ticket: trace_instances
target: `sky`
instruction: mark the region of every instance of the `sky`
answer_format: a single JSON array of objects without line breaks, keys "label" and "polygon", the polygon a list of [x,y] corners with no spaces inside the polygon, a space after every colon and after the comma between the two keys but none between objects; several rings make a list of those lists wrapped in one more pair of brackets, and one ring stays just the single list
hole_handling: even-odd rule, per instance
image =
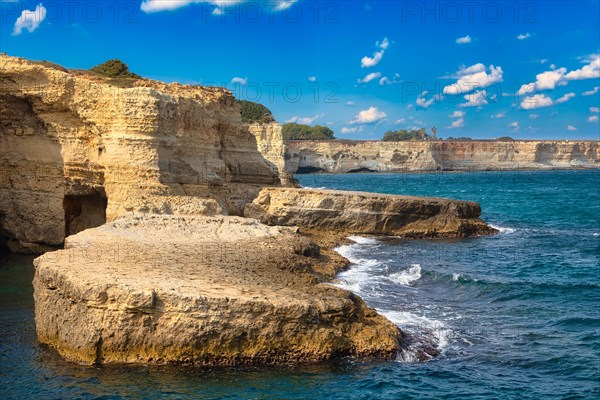
[{"label": "sky", "polygon": [[216,1],[170,0],[92,1],[70,0],[46,1],[0,0],[0,51],[35,60],[49,60],[69,68],[87,69],[114,57],[126,62],[132,71],[149,78],[173,82],[228,87],[237,98],[259,102],[270,108],[278,121],[330,126],[339,139],[379,139],[388,130],[431,128],[435,126],[439,137],[465,137],[489,139],[505,136],[522,139],[600,139],[600,1],[331,1],[228,0]]}]

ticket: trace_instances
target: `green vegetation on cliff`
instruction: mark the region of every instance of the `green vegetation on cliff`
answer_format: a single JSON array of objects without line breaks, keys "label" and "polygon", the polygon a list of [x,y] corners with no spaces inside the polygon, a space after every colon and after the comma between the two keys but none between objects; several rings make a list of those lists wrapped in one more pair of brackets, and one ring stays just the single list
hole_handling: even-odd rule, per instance
[{"label": "green vegetation on cliff", "polygon": [[91,68],[91,71],[103,76],[110,78],[129,78],[138,79],[142,77],[138,75],[129,71],[128,65],[117,59],[113,59],[105,62],[96,66]]},{"label": "green vegetation on cliff", "polygon": [[288,123],[283,125],[282,130],[284,140],[330,140],[335,139],[333,130],[328,127],[322,126],[320,125],[312,126],[294,123]]},{"label": "green vegetation on cliff", "polygon": [[268,108],[261,104],[245,100],[239,100],[238,102],[241,108],[241,117],[243,123],[253,123],[257,122],[264,123],[274,122],[275,119],[271,112]]},{"label": "green vegetation on cliff", "polygon": [[389,142],[409,141],[420,140],[427,140],[431,137],[425,132],[427,131],[423,128],[418,130],[412,130],[408,131],[403,129],[398,131],[389,131],[384,134],[382,141]]}]

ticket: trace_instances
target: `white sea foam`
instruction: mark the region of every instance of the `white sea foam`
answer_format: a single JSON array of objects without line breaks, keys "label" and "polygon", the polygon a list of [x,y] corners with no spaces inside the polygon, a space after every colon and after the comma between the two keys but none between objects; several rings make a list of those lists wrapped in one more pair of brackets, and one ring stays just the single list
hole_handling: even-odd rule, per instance
[{"label": "white sea foam", "polygon": [[593,236],[600,236],[600,233],[593,233]]},{"label": "white sea foam", "polygon": [[325,187],[315,187],[307,186],[303,186],[302,189],[311,190],[324,190],[328,188]]},{"label": "white sea foam", "polygon": [[349,236],[348,239],[353,241],[357,244],[370,245],[374,244],[378,244],[379,242],[377,239],[368,237],[356,236]]},{"label": "white sea foam", "polygon": [[411,267],[405,270],[389,275],[387,278],[399,284],[408,286],[413,282],[421,278],[421,266],[418,264],[412,264]]},{"label": "white sea foam", "polygon": [[[347,259],[352,263],[352,267],[345,271],[338,274],[335,285],[341,288],[349,290],[355,293],[360,294],[363,288],[369,286],[378,274],[378,271],[385,268],[384,264],[378,260],[366,258],[360,258],[358,249],[363,245],[357,244],[339,246],[334,250]],[[365,239],[365,243],[372,243],[373,239],[357,237],[360,240]]]},{"label": "white sea foam", "polygon": [[458,281],[460,279],[461,275],[460,273],[453,273],[453,281]]},{"label": "white sea foam", "polygon": [[516,230],[515,228],[505,227],[501,227],[496,225],[490,224],[489,225],[489,226],[499,231],[500,233],[505,234],[511,234],[515,232]]}]

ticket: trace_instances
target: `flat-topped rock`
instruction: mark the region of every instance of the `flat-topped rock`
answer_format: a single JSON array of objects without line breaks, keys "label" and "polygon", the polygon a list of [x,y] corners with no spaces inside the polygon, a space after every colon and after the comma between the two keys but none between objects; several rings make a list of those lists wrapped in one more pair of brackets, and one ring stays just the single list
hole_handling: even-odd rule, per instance
[{"label": "flat-topped rock", "polygon": [[265,188],[245,211],[246,216],[257,218],[270,225],[297,226],[305,228],[353,233],[389,235],[412,237],[458,237],[494,234],[496,230],[488,226],[480,219],[481,209],[478,203],[446,199],[378,194],[361,192],[326,190],[314,190],[286,188]]},{"label": "flat-topped rock", "polygon": [[341,259],[334,260],[320,254],[317,246],[291,228],[266,226],[255,220],[231,217],[172,216],[147,215],[121,219],[67,238],[65,249],[45,254],[35,260],[36,269],[34,281],[36,330],[40,341],[56,349],[65,359],[86,363],[136,363],[210,365],[264,364],[321,361],[336,356],[393,357],[399,349],[400,330],[389,321],[366,306],[360,298],[347,291],[321,283],[344,264]]}]

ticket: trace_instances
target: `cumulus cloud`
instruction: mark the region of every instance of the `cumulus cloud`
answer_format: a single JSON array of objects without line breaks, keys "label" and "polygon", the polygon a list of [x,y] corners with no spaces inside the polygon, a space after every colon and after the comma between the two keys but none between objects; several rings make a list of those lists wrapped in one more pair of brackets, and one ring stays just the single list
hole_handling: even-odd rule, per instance
[{"label": "cumulus cloud", "polygon": [[551,98],[547,97],[542,94],[537,94],[532,96],[527,96],[520,104],[521,108],[527,110],[541,108],[551,106],[554,104]]},{"label": "cumulus cloud", "polygon": [[589,79],[600,78],[600,54],[595,54],[590,56],[585,60],[590,63],[580,69],[569,72],[565,77],[569,80],[578,80]]},{"label": "cumulus cloud", "polygon": [[558,86],[568,84],[565,80],[566,68],[561,68],[553,70],[544,72],[536,75],[536,81],[525,85],[522,85],[517,94],[520,95],[524,95],[532,93],[536,91],[554,89]]},{"label": "cumulus cloud", "polygon": [[506,115],[506,113],[505,112],[501,112],[496,114],[495,114],[491,116],[491,118],[498,119],[504,118]]},{"label": "cumulus cloud", "polygon": [[515,121],[515,122],[510,123],[507,127],[512,129],[514,131],[518,131],[520,129],[520,125],[519,122]]},{"label": "cumulus cloud", "polygon": [[583,92],[582,95],[584,96],[588,96],[595,95],[600,89],[600,87],[596,86],[598,87],[595,87],[591,90]]},{"label": "cumulus cloud", "polygon": [[464,107],[479,107],[488,104],[486,97],[487,93],[484,89],[480,91],[477,91],[470,94],[465,95],[464,97],[467,102],[458,105]]},{"label": "cumulus cloud", "polygon": [[595,113],[600,113],[600,107],[590,107],[589,110],[590,112]]},{"label": "cumulus cloud", "polygon": [[376,107],[370,107],[366,110],[363,110],[359,112],[353,120],[349,121],[349,124],[353,125],[356,124],[370,124],[380,122],[384,120],[387,116],[386,112],[381,111]]},{"label": "cumulus cloud", "polygon": [[21,34],[25,28],[29,33],[33,33],[40,25],[44,21],[46,17],[46,8],[40,2],[33,11],[29,10],[23,10],[20,17],[18,17],[15,23],[12,35],[17,36]]},{"label": "cumulus cloud", "polygon": [[558,99],[557,99],[555,103],[558,104],[563,103],[568,101],[572,98],[575,97],[575,93],[571,93],[573,92],[569,93],[568,93]]},{"label": "cumulus cloud", "polygon": [[516,38],[519,40],[524,40],[529,38],[533,36],[528,32],[524,34],[519,34]]},{"label": "cumulus cloud", "polygon": [[538,114],[530,114],[529,116],[529,120],[530,119],[534,120],[540,117],[540,115]]},{"label": "cumulus cloud", "polygon": [[428,91],[424,91],[417,97],[416,104],[417,106],[425,109],[429,107],[434,102],[435,98],[431,98],[430,100],[426,100],[426,96],[428,93]]},{"label": "cumulus cloud", "polygon": [[578,129],[572,125],[568,125],[567,128],[568,131],[575,131]]},{"label": "cumulus cloud", "polygon": [[494,65],[489,65],[489,73],[487,73],[483,64],[479,63],[468,67],[462,67],[456,72],[454,76],[458,77],[457,83],[452,84],[444,87],[443,92],[445,94],[458,94],[467,93],[479,88],[484,88],[498,82],[502,82],[502,78],[503,72],[501,67],[494,67]]},{"label": "cumulus cloud", "polygon": [[463,111],[457,111],[459,110],[455,111],[454,110],[453,114],[449,115],[450,118],[461,118],[465,116],[465,112]]},{"label": "cumulus cloud", "polygon": [[318,79],[314,76],[310,76],[309,78],[308,76],[308,80],[312,82],[314,82]]},{"label": "cumulus cloud", "polygon": [[597,122],[599,121],[599,117],[594,115],[595,116],[591,116],[586,120],[591,123]]},{"label": "cumulus cloud", "polygon": [[303,117],[295,116],[286,121],[288,123],[294,123],[308,125],[312,124],[315,120],[322,118],[325,114],[320,114],[310,117]]},{"label": "cumulus cloud", "polygon": [[395,74],[394,75],[392,79],[391,79],[386,76],[382,77],[379,82],[379,85],[382,86],[387,84],[389,85],[394,84],[399,82],[398,79],[401,76],[397,73]]},{"label": "cumulus cloud", "polygon": [[353,106],[356,104],[352,101],[347,101],[346,104],[348,106]]},{"label": "cumulus cloud", "polygon": [[451,124],[448,128],[452,129],[465,127],[464,126],[464,120],[463,118],[459,118],[457,119],[451,123]]},{"label": "cumulus cloud", "polygon": [[347,134],[354,133],[360,130],[356,127],[342,127],[341,132],[343,134]]},{"label": "cumulus cloud", "polygon": [[469,35],[465,35],[467,36],[457,38],[456,41],[457,44],[466,44],[471,43],[472,40],[470,36]]},{"label": "cumulus cloud", "polygon": [[373,72],[375,73],[370,73],[366,75],[363,79],[358,79],[358,82],[361,83],[367,83],[373,80],[377,79],[381,77],[381,73],[379,72]]},{"label": "cumulus cloud", "polygon": [[364,56],[361,60],[361,68],[369,68],[377,65],[382,59],[385,52],[389,46],[389,41],[387,37],[380,42],[376,42],[376,47],[380,49],[373,53],[373,57]]},{"label": "cumulus cloud", "polygon": [[247,85],[248,82],[248,78],[236,77],[235,77],[231,80],[231,84],[236,84]]},{"label": "cumulus cloud", "polygon": [[397,125],[402,124],[406,122],[406,119],[405,118],[402,118],[398,119],[393,123]]}]

